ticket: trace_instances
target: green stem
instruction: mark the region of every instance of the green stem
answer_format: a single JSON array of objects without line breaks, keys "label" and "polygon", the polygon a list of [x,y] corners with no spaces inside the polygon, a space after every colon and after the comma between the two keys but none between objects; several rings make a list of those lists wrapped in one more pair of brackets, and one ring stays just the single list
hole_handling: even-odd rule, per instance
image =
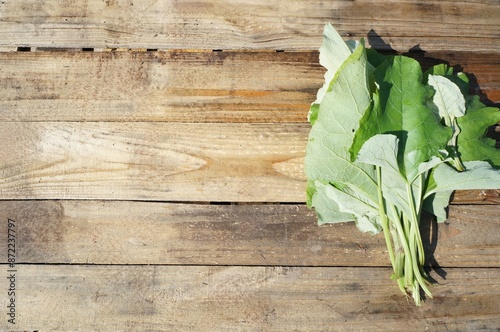
[{"label": "green stem", "polygon": [[447,126],[451,126],[453,134],[453,135],[448,144],[451,148],[453,152],[452,155],[455,168],[460,172],[465,170],[465,167],[460,159],[457,147],[457,140],[459,133],[460,135],[461,130],[458,124],[456,117],[453,117],[450,124]]},{"label": "green stem", "polygon": [[407,244],[410,251],[408,257],[408,258],[405,262],[405,277],[407,281],[407,285],[409,286],[413,285],[414,281],[414,272],[412,268],[412,264],[415,259],[415,253],[412,249],[414,248],[414,240],[412,222],[407,220],[409,219],[405,216],[402,217],[408,222],[404,223],[410,225],[404,227],[406,244]]},{"label": "green stem", "polygon": [[[416,211],[415,201],[413,195],[412,189],[410,184],[408,184],[407,189],[408,201],[410,206],[411,220],[411,231],[413,235],[411,239],[409,248],[412,257],[413,273],[418,282],[420,286],[429,297],[432,297],[431,293],[427,286],[427,281],[423,277],[421,273],[423,266],[425,262],[425,258],[423,246],[421,239],[419,227],[420,219],[420,210]],[[420,299],[420,294],[414,294],[414,299],[416,296]]]},{"label": "green stem", "polygon": [[[422,267],[425,263],[425,255],[420,233],[420,229],[421,205],[421,201],[418,202],[418,206],[414,197],[411,184],[407,184],[407,196],[409,204],[410,210],[410,248],[415,249],[414,253],[415,259]],[[422,179],[422,175],[419,175],[417,181],[420,182],[419,186],[421,191],[423,187]],[[423,195],[419,194],[419,198]]]},{"label": "green stem", "polygon": [[[417,306],[421,304],[420,288],[430,297],[432,297],[431,293],[427,286],[429,284],[422,275],[425,258],[419,227],[419,223],[421,211],[421,201],[416,202],[414,196],[411,184],[407,184],[408,203],[410,208],[409,215],[399,211],[394,205],[386,201],[383,195],[382,186],[382,167],[376,166],[378,194],[378,205],[381,223],[387,248],[394,273],[392,278],[396,280],[401,291],[406,294],[411,294]],[[423,181],[421,176],[417,181]],[[421,182],[419,188],[422,188],[423,184]]]},{"label": "green stem", "polygon": [[383,197],[382,188],[381,167],[376,165],[377,178],[378,190],[379,212],[381,219],[381,223],[383,231],[386,244],[388,250],[391,263],[392,264],[394,273],[397,274],[397,269],[395,257],[393,248],[392,243],[390,237],[389,224],[385,208],[385,201]]},{"label": "green stem", "polygon": [[[394,267],[395,273],[392,278],[396,280],[399,287],[403,294],[407,294],[406,293],[404,274],[404,270],[405,258],[404,251],[395,226],[395,221],[400,223],[400,217],[397,213],[394,205],[387,203],[390,207],[389,211],[394,215],[387,219],[390,221],[390,231],[392,239],[394,246],[395,266]],[[395,211],[396,213],[394,216]]]},{"label": "green stem", "polygon": [[[404,272],[405,278],[405,286],[412,294],[416,305],[420,305],[420,301],[419,286],[430,297],[432,298],[432,295],[430,291],[427,286],[427,281],[423,278],[421,274],[421,270],[415,257],[415,250],[410,249],[410,246],[406,238],[404,230],[401,223],[395,222],[394,224],[396,228],[400,241],[402,245],[405,257],[405,268]],[[393,215],[397,215],[397,211],[393,211]],[[411,279],[408,278],[408,275],[412,275]],[[394,205],[391,209],[395,210]]]},{"label": "green stem", "polygon": [[417,222],[416,238],[418,247],[419,261],[421,267],[423,267],[425,263],[425,253],[422,240],[421,238],[420,229],[420,224],[422,213],[422,209],[423,195],[422,191],[425,186],[425,178],[424,174],[420,174],[418,177],[420,191],[419,196],[418,195],[419,200],[417,205],[415,205],[416,210]]}]

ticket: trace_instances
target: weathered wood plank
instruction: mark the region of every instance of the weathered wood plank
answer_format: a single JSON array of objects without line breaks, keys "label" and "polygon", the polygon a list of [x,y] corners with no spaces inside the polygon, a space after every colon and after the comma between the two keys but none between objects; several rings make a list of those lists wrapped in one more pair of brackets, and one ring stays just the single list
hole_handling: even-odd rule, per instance
[{"label": "weathered wood plank", "polygon": [[220,201],[296,202],[305,200],[305,185],[303,173],[303,157],[308,129],[307,124],[235,124],[213,123],[202,124],[182,123],[82,123],[9,122],[0,124],[0,159],[2,163],[0,171],[0,198],[5,199],[41,199],[45,198],[66,199],[120,199],[133,200]]},{"label": "weathered wood plank", "polygon": [[[500,269],[450,269],[445,280],[439,280],[442,284],[433,288],[434,298],[426,301],[421,308],[417,308],[402,295],[396,285],[389,278],[390,268],[345,268],[249,267],[163,266],[78,266],[18,265],[16,275],[16,330],[71,331],[147,330],[152,331],[320,331],[330,330],[341,331],[459,331],[496,330],[499,325],[498,299],[500,295]],[[0,289],[7,289],[7,278],[0,278]],[[10,328],[5,317],[0,323],[5,328]]]},{"label": "weathered wood plank", "polygon": [[[0,121],[148,121],[171,122],[305,122],[309,107],[323,81],[324,69],[318,65],[318,52],[61,52],[20,52],[16,53],[0,53]],[[457,53],[431,53],[425,54],[417,53],[411,55],[418,58],[424,68],[445,61],[462,71],[473,74],[473,89],[492,102],[500,102],[500,62],[497,54]]]},{"label": "weathered wood plank", "polygon": [[[132,122],[128,123],[106,122],[0,122],[0,158],[2,162],[0,170],[0,199],[81,199],[227,202],[305,202],[304,154],[309,128],[309,124],[257,124]],[[477,191],[477,199],[484,202],[488,197]]]},{"label": "weathered wood plank", "polygon": [[[0,170],[0,199],[84,199],[230,202],[305,202],[304,152],[309,128],[308,124],[281,124],[167,123],[86,123],[62,122],[58,123],[36,122],[0,122],[0,140],[3,146],[0,152],[2,163]],[[497,203],[498,191],[475,191],[464,194],[465,202]],[[461,202],[459,192],[454,202]]]},{"label": "weathered wood plank", "polygon": [[[7,45],[41,47],[141,48],[180,49],[280,49],[294,50],[316,49],[321,42],[322,29],[326,22],[332,22],[343,35],[358,38],[373,30],[396,50],[405,51],[416,45],[425,50],[435,50],[499,52],[498,20],[500,9],[496,0],[448,2],[438,1],[398,1],[397,6],[393,2],[381,0],[357,1],[335,1],[315,0],[309,1],[289,0],[215,1],[211,0],[191,1],[187,0],[177,1],[164,0],[147,2],[142,1],[90,0],[65,2],[55,1],[20,0],[15,2],[7,1],[0,3],[2,18],[0,25],[0,46]],[[368,40],[378,48],[388,47],[376,37]]]},{"label": "weathered wood plank", "polygon": [[[0,220],[16,220],[17,261],[25,263],[120,264],[165,264],[328,266],[388,266],[389,262],[383,235],[373,236],[359,232],[352,223],[320,227],[316,225],[314,213],[303,205],[210,205],[133,202],[77,201],[2,201],[0,205]],[[500,223],[497,206],[451,206],[449,223],[436,225],[427,219],[422,230],[430,266],[453,267],[500,267],[500,236],[497,231]],[[0,232],[0,241],[3,247],[6,243],[6,232]],[[0,262],[6,263],[6,256],[2,256]]]},{"label": "weathered wood plank", "polygon": [[454,192],[452,196],[452,203],[463,204],[500,204],[500,188],[495,190],[480,190],[458,191]]},{"label": "weathered wood plank", "polygon": [[55,52],[0,53],[0,121],[150,121],[203,122],[305,122],[308,109],[323,81],[324,70],[319,65],[317,52],[288,53],[260,52],[83,52],[77,53]]}]

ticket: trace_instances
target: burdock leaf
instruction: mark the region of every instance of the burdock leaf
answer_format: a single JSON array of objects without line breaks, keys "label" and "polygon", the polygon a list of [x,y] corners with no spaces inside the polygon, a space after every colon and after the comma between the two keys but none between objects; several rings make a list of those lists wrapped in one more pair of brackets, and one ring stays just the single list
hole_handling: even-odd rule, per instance
[{"label": "burdock leaf", "polygon": [[[370,91],[367,72],[368,68],[365,47],[360,43],[355,50],[347,59],[338,70],[331,84],[330,90],[326,92],[318,108],[316,119],[311,129],[306,149],[305,168],[306,174],[310,182],[308,193],[308,200],[319,211],[318,218],[319,223],[336,222],[345,217],[346,211],[352,220],[358,221],[356,215],[342,209],[339,202],[335,202],[334,195],[327,195],[327,189],[321,186],[326,184],[349,195],[363,204],[367,204],[373,206],[377,204],[377,186],[373,167],[369,165],[355,164],[350,161],[348,149],[352,144],[355,131],[359,128],[359,121],[365,111],[371,107]],[[358,225],[362,231],[372,231],[373,227],[369,229],[364,227],[365,218]],[[321,205],[334,202],[333,207],[326,208]],[[339,214],[333,212],[338,206]],[[325,220],[325,216],[330,216],[331,220]],[[373,224],[377,224],[377,220],[372,220]]]},{"label": "burdock leaf", "polygon": [[432,100],[437,107],[441,118],[448,119],[452,117],[460,117],[464,115],[466,110],[466,104],[465,99],[458,86],[446,77],[437,75],[429,75],[428,79],[428,83],[436,90]]},{"label": "burdock leaf", "polygon": [[379,87],[374,96],[374,106],[365,115],[361,121],[360,129],[356,132],[356,136],[350,151],[352,158],[356,156],[364,143],[371,137],[377,134],[394,134],[399,140],[399,149],[398,162],[401,173],[409,179],[414,177],[418,172],[418,165],[429,160],[434,156],[440,156],[440,151],[446,148],[448,142],[451,137],[451,129],[441,125],[438,116],[428,108],[427,104],[432,92],[421,83],[423,75],[419,63],[411,58],[400,56],[396,56],[389,59],[378,67],[375,71],[375,81]]},{"label": "burdock leaf", "polygon": [[337,71],[354,50],[357,45],[357,42],[351,41],[350,43],[346,43],[330,23],[324,26],[323,37],[323,43],[320,49],[319,63],[327,69],[325,76],[325,82],[322,88],[319,89],[316,101],[312,104],[319,104],[322,100],[326,92],[330,90],[330,85]]},{"label": "burdock leaf", "polygon": [[494,125],[500,121],[500,112],[498,108],[490,107],[483,107],[476,109],[468,109],[465,116],[457,119],[461,132],[458,138],[458,152],[462,161],[484,160],[493,165],[500,165],[500,149],[496,148],[494,139],[486,137],[488,127]]},{"label": "burdock leaf", "polygon": [[463,190],[486,189],[496,189],[500,188],[500,171],[493,168],[487,161],[470,161],[464,163],[466,170],[461,172],[446,164],[442,164],[436,167],[433,173],[433,180],[435,183],[434,187],[429,189],[426,195],[438,192],[447,192],[451,190]]}]

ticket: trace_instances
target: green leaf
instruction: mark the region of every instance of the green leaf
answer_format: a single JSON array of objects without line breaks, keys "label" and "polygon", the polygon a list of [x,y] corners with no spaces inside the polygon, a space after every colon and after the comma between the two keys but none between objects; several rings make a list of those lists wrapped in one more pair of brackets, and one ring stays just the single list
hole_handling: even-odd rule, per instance
[{"label": "green leaf", "polygon": [[414,177],[407,179],[399,171],[397,160],[399,140],[395,135],[387,134],[380,134],[372,137],[364,144],[359,153],[356,161],[377,166],[382,168],[382,187],[383,195],[385,199],[407,215],[411,214],[412,207],[408,201],[408,188],[411,186],[415,202],[420,207],[421,196],[424,189],[421,182],[415,180],[422,174],[424,180],[427,176],[427,172],[446,161],[438,157],[433,157],[428,161],[420,164]]},{"label": "green leaf", "polygon": [[[306,150],[305,169],[308,179],[314,181],[315,189],[309,199],[316,210],[320,211],[319,222],[338,222],[339,217],[334,220],[325,220],[324,215],[331,216],[335,214],[324,212],[333,209],[322,206],[329,203],[335,208],[339,207],[339,213],[346,212],[341,210],[338,202],[333,201],[332,195],[327,195],[326,188],[321,187],[318,182],[335,185],[335,189],[348,192],[361,202],[374,206],[377,201],[377,188],[374,171],[372,166],[350,163],[348,150],[351,145],[355,132],[359,126],[359,121],[366,110],[371,107],[371,102],[369,84],[367,77],[368,68],[365,49],[363,45],[359,44],[355,51],[348,58],[339,69],[332,82],[330,91],[326,92],[319,106],[316,119],[311,129]],[[357,217],[349,215],[351,220]]]},{"label": "green leaf", "polygon": [[368,62],[372,65],[373,68],[377,68],[378,67],[384,62],[387,60],[387,57],[382,54],[378,53],[375,49],[368,49],[366,50],[367,54],[367,58]]},{"label": "green leaf", "polygon": [[485,160],[496,167],[500,167],[500,150],[495,147],[495,140],[485,136],[489,126],[493,126],[500,121],[500,112],[498,108],[492,107],[486,107],[480,100],[478,96],[469,94],[469,78],[463,73],[458,73],[452,76],[452,68],[446,69],[447,65],[437,65],[430,69],[427,74],[441,75],[456,84],[459,88],[466,102],[466,111],[464,116],[460,117],[456,120],[460,131],[457,143],[459,156],[462,161]]},{"label": "green leaf", "polygon": [[351,41],[346,43],[331,24],[326,24],[323,33],[323,43],[320,49],[319,63],[327,69],[325,76],[325,82],[322,88],[319,89],[316,101],[312,104],[319,104],[323,98],[326,92],[330,90],[330,85],[337,71],[354,50],[357,43]]},{"label": "green leaf", "polygon": [[408,57],[396,56],[389,59],[378,67],[374,72],[375,80],[379,87],[373,97],[374,105],[361,120],[360,128],[357,132],[352,146],[350,150],[351,158],[355,158],[364,143],[371,137],[377,134],[384,134],[388,133],[396,135],[399,140],[399,147],[398,164],[402,174],[409,178],[413,178],[418,173],[418,164],[430,160],[432,156],[440,156],[440,150],[444,149],[451,136],[451,130],[441,125],[438,118],[427,106],[431,93],[422,83],[422,72],[418,62]]},{"label": "green leaf", "polygon": [[496,189],[500,188],[500,171],[492,167],[488,162],[482,161],[471,161],[464,163],[466,170],[461,172],[458,171],[446,164],[439,165],[433,172],[433,179],[435,183],[434,188],[430,188],[426,194],[426,196],[439,192],[448,192],[454,190],[492,189]]},{"label": "green leaf", "polygon": [[483,107],[476,109],[468,109],[465,116],[457,119],[461,132],[458,138],[458,152],[462,161],[484,160],[497,167],[500,167],[500,150],[495,147],[495,140],[485,136],[489,126],[494,125],[500,121],[500,112],[498,108],[490,107]]},{"label": "green leaf", "polygon": [[429,75],[438,75],[443,76],[452,75],[453,73],[453,67],[449,67],[448,65],[444,64],[437,64],[430,68],[424,73],[425,81],[425,83],[428,76]]},{"label": "green leaf", "polygon": [[[438,110],[441,118],[448,119],[452,117],[460,117],[464,115],[466,110],[466,104],[465,99],[457,85],[447,78],[443,76],[433,75],[429,75],[428,80],[429,85],[433,87],[436,91],[432,99]],[[447,123],[448,126],[452,125]]]},{"label": "green leaf", "polygon": [[315,193],[311,197],[310,205],[315,207],[315,211],[318,219],[318,224],[321,225],[327,223],[332,223],[347,222],[354,221],[354,216],[350,213],[344,212],[340,212],[340,209],[337,203],[327,196],[327,188],[332,186],[329,184],[325,184],[320,181],[312,181],[314,186]]},{"label": "green leaf", "polygon": [[341,191],[333,186],[327,186],[325,189],[325,193],[330,200],[335,202],[338,206],[340,211],[351,214],[356,222],[357,227],[360,231],[375,234],[381,231],[382,229],[380,222],[380,215],[377,207],[360,199],[354,190],[352,190],[349,185]]},{"label": "green leaf", "polygon": [[446,209],[449,204],[450,198],[454,190],[449,190],[447,191],[442,191],[436,192],[432,194],[424,200],[423,205],[424,210],[436,216],[437,220],[439,223],[443,222],[448,218]]}]

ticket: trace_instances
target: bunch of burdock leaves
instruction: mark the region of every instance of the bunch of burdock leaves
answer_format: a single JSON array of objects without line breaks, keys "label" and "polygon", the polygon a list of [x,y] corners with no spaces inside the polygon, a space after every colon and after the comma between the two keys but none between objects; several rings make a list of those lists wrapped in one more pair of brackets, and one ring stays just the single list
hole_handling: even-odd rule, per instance
[{"label": "bunch of burdock leaves", "polygon": [[359,230],[374,234],[383,231],[393,269],[392,277],[403,293],[411,295],[416,305],[421,305],[421,290],[431,298],[430,285],[424,266],[425,260],[420,228],[423,211],[434,214],[439,222],[446,220],[446,208],[453,190],[486,189],[500,188],[500,150],[495,148],[495,140],[486,137],[487,128],[500,121],[499,108],[487,107],[475,96],[469,94],[469,81],[465,73],[454,73],[452,68],[440,63],[424,72],[417,60],[399,55],[386,56],[365,48],[364,41],[344,41],[330,24],[324,29],[324,40],[320,50],[320,63],[327,69],[324,86],[318,91],[317,100],[312,103],[308,118],[312,126],[310,132],[306,151],[305,166],[307,178],[307,204],[315,209],[319,224],[355,221]]}]

